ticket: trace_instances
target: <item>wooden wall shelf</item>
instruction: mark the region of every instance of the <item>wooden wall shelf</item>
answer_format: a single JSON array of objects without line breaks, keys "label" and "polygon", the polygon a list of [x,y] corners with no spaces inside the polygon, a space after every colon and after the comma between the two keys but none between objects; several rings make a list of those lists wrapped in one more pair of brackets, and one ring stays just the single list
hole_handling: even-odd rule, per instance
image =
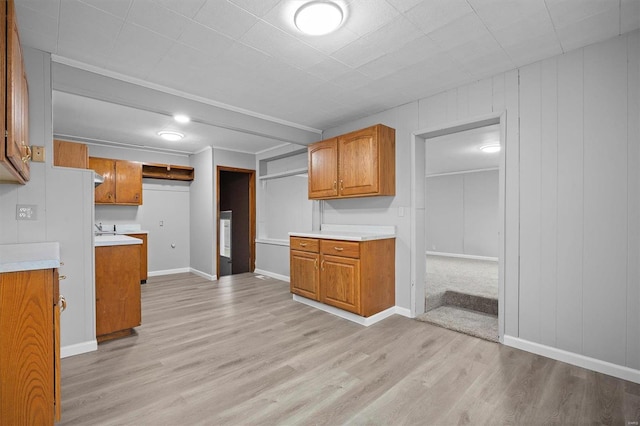
[{"label": "wooden wall shelf", "polygon": [[194,180],[194,167],[176,165],[149,163],[143,163],[142,168],[142,178],[166,179],[171,180],[190,181]]}]

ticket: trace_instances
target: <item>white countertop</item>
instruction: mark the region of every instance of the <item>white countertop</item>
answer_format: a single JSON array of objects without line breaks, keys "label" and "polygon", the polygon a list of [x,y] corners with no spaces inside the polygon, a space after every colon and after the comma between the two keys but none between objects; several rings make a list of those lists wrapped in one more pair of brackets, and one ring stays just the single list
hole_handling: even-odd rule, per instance
[{"label": "white countertop", "polygon": [[0,245],[0,272],[12,272],[34,270],[57,268],[60,266],[59,242],[42,242],[40,243],[29,243]]},{"label": "white countertop", "polygon": [[395,238],[395,226],[350,225],[337,225],[323,224],[320,231],[289,232],[289,236],[313,238],[328,239],[351,241],[366,241],[393,238]]},{"label": "white countertop", "polygon": [[99,235],[95,237],[95,247],[113,246],[124,245],[129,245],[142,244],[142,240],[124,235]]}]

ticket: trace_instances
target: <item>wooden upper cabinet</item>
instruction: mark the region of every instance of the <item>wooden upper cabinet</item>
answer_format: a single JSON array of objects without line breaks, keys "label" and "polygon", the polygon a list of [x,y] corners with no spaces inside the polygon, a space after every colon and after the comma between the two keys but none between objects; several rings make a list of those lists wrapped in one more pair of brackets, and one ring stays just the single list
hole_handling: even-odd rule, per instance
[{"label": "wooden upper cabinet", "polygon": [[78,143],[59,140],[54,140],[54,166],[78,168],[83,169],[89,169],[88,145],[82,143]]},{"label": "wooden upper cabinet", "polygon": [[337,185],[338,177],[338,143],[336,138],[315,143],[308,148],[308,171],[309,175],[308,184],[309,199],[333,198],[338,196],[338,189]]},{"label": "wooden upper cabinet", "polygon": [[116,160],[115,165],[116,189],[116,203],[119,204],[142,205],[142,163],[128,161]]},{"label": "wooden upper cabinet", "polygon": [[7,107],[2,114],[4,122],[3,130],[6,130],[6,136],[3,141],[0,151],[0,181],[6,181],[24,183],[30,179],[30,152],[28,136],[28,89],[15,12],[14,1],[2,2],[1,12],[2,22],[6,22],[6,27],[3,26],[0,45],[2,61],[2,67],[0,71],[3,81],[0,102]]},{"label": "wooden upper cabinet", "polygon": [[370,196],[395,195],[395,130],[386,126],[380,124],[356,131],[327,140],[309,145],[309,199],[326,199]]},{"label": "wooden upper cabinet", "polygon": [[104,182],[95,188],[95,204],[142,205],[142,164],[135,162],[94,157],[89,157],[89,168],[103,176]]}]

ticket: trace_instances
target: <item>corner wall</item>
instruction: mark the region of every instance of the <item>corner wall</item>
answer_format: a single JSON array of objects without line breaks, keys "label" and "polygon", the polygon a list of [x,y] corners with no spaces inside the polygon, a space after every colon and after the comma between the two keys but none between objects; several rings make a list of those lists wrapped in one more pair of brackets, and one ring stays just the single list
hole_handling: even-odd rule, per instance
[{"label": "corner wall", "polygon": [[[60,283],[60,292],[67,299],[67,308],[61,316],[61,353],[63,357],[96,350],[95,329],[94,264],[93,239],[93,174],[87,170],[58,168],[53,167],[51,61],[49,54],[26,46],[23,50],[29,90],[29,144],[46,147],[46,163],[31,163],[31,179],[26,185],[0,184],[0,244],[51,241],[59,241],[61,261],[65,264],[59,268],[60,275],[67,276]],[[16,221],[15,216],[16,204],[32,204],[37,206],[37,221]]]}]

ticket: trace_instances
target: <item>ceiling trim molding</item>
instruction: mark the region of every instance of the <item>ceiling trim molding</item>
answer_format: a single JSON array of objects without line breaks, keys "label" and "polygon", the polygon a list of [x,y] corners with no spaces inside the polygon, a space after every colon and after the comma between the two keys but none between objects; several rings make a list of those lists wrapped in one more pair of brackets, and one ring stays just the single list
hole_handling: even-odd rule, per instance
[{"label": "ceiling trim molding", "polygon": [[165,148],[150,147],[148,146],[104,140],[56,133],[53,134],[54,139],[59,139],[68,141],[72,141],[84,143],[88,145],[99,146],[142,151],[159,153],[186,157],[192,154],[191,152],[187,151],[174,150]]},{"label": "ceiling trim molding", "polygon": [[499,167],[489,167],[491,168],[474,169],[449,172],[426,174],[425,177],[428,178],[445,176],[476,173],[482,172],[495,171],[499,171]]},{"label": "ceiling trim molding", "polygon": [[55,54],[51,54],[52,61],[56,63],[69,66],[111,78],[140,86],[205,104],[219,108],[253,117],[294,128],[322,135],[322,130],[303,125],[256,112],[209,99],[154,83],[153,83],[102,68],[71,59]]}]

